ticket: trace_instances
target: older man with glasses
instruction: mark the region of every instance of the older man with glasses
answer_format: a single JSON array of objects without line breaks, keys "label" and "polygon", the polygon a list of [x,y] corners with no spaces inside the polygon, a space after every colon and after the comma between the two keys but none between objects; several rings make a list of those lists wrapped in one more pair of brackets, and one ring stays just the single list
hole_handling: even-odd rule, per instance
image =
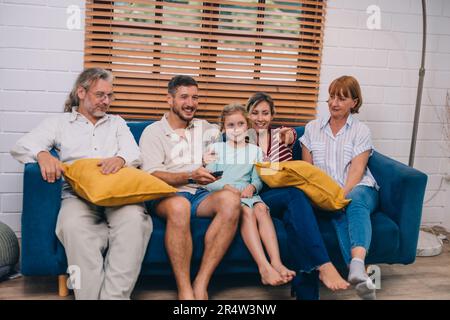
[{"label": "older man with glasses", "polygon": [[[74,193],[69,184],[64,181],[62,189],[62,201],[56,227],[56,234],[63,245],[67,256],[68,265],[77,267],[80,286],[74,289],[76,299],[129,299],[139,274],[142,262],[152,230],[152,222],[143,205],[139,204],[114,207],[99,207],[80,198]],[[41,124],[19,140],[10,152],[21,163],[38,162],[43,179],[52,184],[63,174],[62,162],[70,162],[84,158],[99,158],[99,166],[103,174],[113,174],[125,166],[140,166],[140,151],[127,125],[120,116],[106,114],[114,97],[112,90],[112,74],[104,69],[92,68],[83,71],[79,76],[65,104],[64,113],[44,120]],[[56,149],[59,159],[50,154],[50,149]]]}]

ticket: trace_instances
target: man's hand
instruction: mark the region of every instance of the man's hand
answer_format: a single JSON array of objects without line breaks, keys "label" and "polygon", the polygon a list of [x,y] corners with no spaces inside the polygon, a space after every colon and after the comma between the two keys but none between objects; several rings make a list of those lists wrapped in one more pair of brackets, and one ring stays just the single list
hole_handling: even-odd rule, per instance
[{"label": "man's hand", "polygon": [[58,179],[61,177],[62,172],[64,172],[61,162],[47,151],[42,151],[37,154],[37,159],[41,172],[41,174],[44,180],[50,183],[54,183]]},{"label": "man's hand", "polygon": [[204,185],[211,183],[217,180],[207,169],[203,167],[199,167],[199,168],[193,171],[192,172],[192,178],[197,184]]},{"label": "man's hand", "polygon": [[281,128],[279,132],[280,136],[280,142],[286,145],[291,145],[294,141],[294,134],[292,130],[292,128],[286,127],[282,128]]},{"label": "man's hand", "polygon": [[119,157],[112,157],[110,158],[106,158],[101,160],[97,165],[101,167],[101,172],[106,175],[109,174],[113,174],[120,170],[125,164],[125,160],[123,158]]},{"label": "man's hand", "polygon": [[253,197],[254,193],[255,193],[256,189],[253,184],[249,184],[247,187],[242,190],[241,195],[242,198],[249,198]]}]

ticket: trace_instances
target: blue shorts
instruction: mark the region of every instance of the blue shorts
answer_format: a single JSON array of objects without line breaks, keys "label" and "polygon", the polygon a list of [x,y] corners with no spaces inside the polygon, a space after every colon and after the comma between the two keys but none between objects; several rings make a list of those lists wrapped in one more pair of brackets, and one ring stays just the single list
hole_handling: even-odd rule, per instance
[{"label": "blue shorts", "polygon": [[[188,192],[178,192],[174,194],[185,198],[190,202],[191,206],[191,218],[196,217],[196,214],[198,207],[203,200],[211,193],[207,190],[202,188],[198,188],[196,192],[197,193],[193,194]],[[165,199],[166,198],[161,198],[154,200],[148,201],[147,200],[146,205],[151,214],[155,213],[156,211],[156,207],[161,201]]]}]

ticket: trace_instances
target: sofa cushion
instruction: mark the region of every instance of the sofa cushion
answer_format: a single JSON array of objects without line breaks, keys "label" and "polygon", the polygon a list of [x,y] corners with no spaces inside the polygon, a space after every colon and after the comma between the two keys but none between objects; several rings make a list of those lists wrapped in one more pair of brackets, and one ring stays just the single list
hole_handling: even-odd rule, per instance
[{"label": "sofa cushion", "polygon": [[150,212],[153,224],[153,230],[144,258],[143,264],[146,265],[150,264],[161,263],[165,264],[169,263],[169,259],[165,248],[165,244],[164,237],[165,239],[166,222],[161,218]]},{"label": "sofa cushion", "polygon": [[[194,245],[197,247],[194,254],[194,260],[200,260],[204,250],[204,236],[211,221],[210,219],[199,218],[192,221],[192,229]],[[234,239],[230,246],[230,248],[224,258],[224,261],[249,261],[254,262],[238,230]],[[280,254],[285,257],[287,256],[287,239],[283,223],[278,219],[273,219],[274,224],[280,246]]]},{"label": "sofa cushion", "polygon": [[[368,256],[366,261],[370,264],[383,263],[394,260],[399,247],[399,228],[384,212],[374,212],[371,217],[373,233],[372,240]],[[257,270],[254,262],[238,231],[235,237],[219,267],[220,273],[235,272],[252,269]],[[154,229],[151,238],[143,263],[145,265],[150,265],[154,268],[162,267],[167,268],[169,263],[168,257],[164,247],[165,223],[160,217],[152,216]],[[328,252],[331,260],[340,271],[344,274],[348,271],[343,260],[338,242],[336,233],[331,221],[330,215],[318,211],[318,224]],[[194,218],[191,222],[191,228],[193,239],[194,250],[193,255],[193,266],[198,265],[204,250],[204,236],[212,219],[198,218]],[[280,248],[280,253],[284,263],[289,265],[290,261],[290,257],[287,246],[287,235],[282,221],[276,218],[272,218],[274,223]],[[167,273],[171,274],[171,269],[167,269]],[[159,270],[155,274],[163,272]]]},{"label": "sofa cushion", "polygon": [[[165,249],[164,241],[165,231],[165,221],[157,216],[152,215],[153,225],[153,231],[147,251],[144,260],[144,265],[153,264],[170,263]],[[203,254],[204,248],[204,237],[207,229],[211,223],[211,219],[205,218],[193,218],[191,221],[191,230],[192,234],[194,251],[193,252],[193,260],[194,264],[199,263]],[[249,262],[254,263],[253,259],[245,245],[238,231],[223,260],[225,263],[230,262]],[[277,218],[273,219],[280,247],[280,253],[282,257],[287,257],[287,236],[282,222]]]},{"label": "sofa cushion", "polygon": [[103,175],[98,165],[99,159],[81,159],[69,164],[63,164],[64,170],[64,177],[69,182],[73,189],[80,197],[94,204],[102,206],[117,206],[142,202],[148,200],[155,199],[175,193],[177,190],[163,181],[141,170],[130,167],[125,167],[113,174]]},{"label": "sofa cushion", "polygon": [[267,162],[255,164],[259,177],[271,188],[294,186],[300,189],[306,194],[313,204],[322,209],[332,211],[339,210],[346,206],[351,201],[345,198],[343,189],[326,173],[317,167],[305,161],[295,160],[291,161],[271,163]]},{"label": "sofa cushion", "polygon": [[130,130],[134,137],[136,141],[136,143],[139,143],[140,138],[145,128],[149,125],[155,121],[139,121],[137,122],[127,122],[128,127],[129,125]]}]

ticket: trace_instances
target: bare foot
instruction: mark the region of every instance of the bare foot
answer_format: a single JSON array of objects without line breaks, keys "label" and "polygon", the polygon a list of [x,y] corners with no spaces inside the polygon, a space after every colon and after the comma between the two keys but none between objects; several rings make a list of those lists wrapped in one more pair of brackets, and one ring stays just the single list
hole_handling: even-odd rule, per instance
[{"label": "bare foot", "polygon": [[193,288],[193,295],[194,293],[195,300],[207,300],[209,299],[207,290],[207,286],[201,285],[200,285],[194,281]]},{"label": "bare foot", "polygon": [[319,267],[319,277],[326,287],[333,291],[342,290],[347,290],[350,285],[349,283],[342,278],[334,266],[331,262],[329,262]]},{"label": "bare foot", "polygon": [[266,267],[260,269],[259,271],[261,276],[261,280],[264,285],[268,285],[277,286],[286,283],[285,281],[279,272],[273,268],[269,263]]},{"label": "bare foot", "polygon": [[296,273],[295,271],[289,269],[281,263],[277,264],[272,264],[273,268],[277,271],[278,271],[281,276],[286,283],[290,281],[295,277]]},{"label": "bare foot", "polygon": [[195,300],[194,294],[192,290],[190,292],[186,291],[187,292],[178,292],[178,300]]}]

